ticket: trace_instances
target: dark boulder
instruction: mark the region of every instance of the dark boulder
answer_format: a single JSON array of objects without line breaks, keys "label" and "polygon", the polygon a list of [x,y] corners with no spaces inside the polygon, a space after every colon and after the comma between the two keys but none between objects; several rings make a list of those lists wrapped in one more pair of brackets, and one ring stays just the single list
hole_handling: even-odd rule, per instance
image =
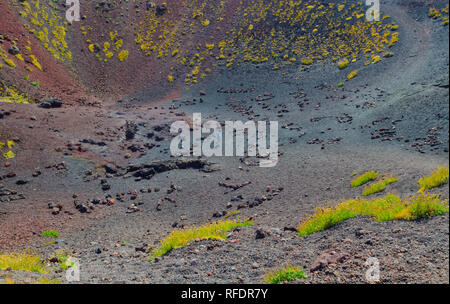
[{"label": "dark boulder", "polygon": [[59,108],[61,107],[63,103],[61,98],[51,98],[41,101],[40,106],[40,107],[48,109],[53,108]]}]

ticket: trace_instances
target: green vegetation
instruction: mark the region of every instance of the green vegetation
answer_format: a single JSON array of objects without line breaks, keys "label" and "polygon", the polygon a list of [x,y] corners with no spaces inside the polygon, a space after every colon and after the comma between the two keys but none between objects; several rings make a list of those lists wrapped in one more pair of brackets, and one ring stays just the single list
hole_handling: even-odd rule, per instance
[{"label": "green vegetation", "polygon": [[436,20],[438,20],[442,18],[442,24],[443,26],[447,26],[449,23],[448,15],[449,13],[449,4],[447,4],[445,8],[440,9],[432,7],[429,9],[429,13],[428,16],[433,19]]},{"label": "green vegetation", "polygon": [[40,41],[47,50],[49,52],[57,59],[63,61],[72,59],[72,54],[69,50],[68,44],[66,40],[68,22],[64,21],[63,17],[59,13],[58,5],[52,1],[41,1],[37,0],[21,1],[14,0],[14,2],[20,9],[20,15],[28,22],[24,24],[25,28]]},{"label": "green vegetation", "polygon": [[[238,2],[202,0],[183,0],[175,6],[169,4],[165,13],[160,15],[155,9],[146,10],[136,9],[135,14],[140,22],[118,30],[121,19],[104,15],[109,14],[96,3],[91,6],[97,18],[87,18],[84,14],[81,22],[75,24],[65,21],[61,13],[58,1],[20,0],[11,0],[25,21],[24,27],[41,42],[44,47],[56,58],[62,61],[72,60],[72,55],[68,43],[68,34],[70,27],[78,27],[87,44],[88,48],[99,61],[106,63],[115,58],[120,62],[124,62],[133,54],[123,47],[130,44],[129,37],[120,31],[132,31],[134,42],[145,56],[160,60],[171,69],[166,73],[169,84],[183,78],[186,84],[194,84],[211,72],[212,68],[219,66],[233,68],[245,63],[267,63],[276,70],[291,65],[296,65],[301,70],[308,70],[313,63],[333,62],[340,70],[362,59],[370,65],[372,56],[376,58],[399,41],[398,25],[388,20],[389,16],[384,16],[380,22],[366,22],[365,17],[366,7],[362,1],[356,2],[345,0],[335,3],[326,3],[317,0],[295,1],[273,0],[274,1],[252,0]],[[122,10],[122,17],[129,13],[127,8],[118,3],[114,3]],[[108,29],[103,33],[98,32],[98,21]],[[6,65],[12,66],[16,64],[12,59],[5,58]],[[346,76],[350,79],[358,75],[356,70]],[[31,61],[42,71],[37,59]],[[17,54],[18,61],[24,61],[22,55]],[[83,13],[87,14],[89,8],[85,8]]]},{"label": "green vegetation", "polygon": [[388,185],[398,181],[400,179],[399,178],[392,176],[387,176],[383,178],[383,179],[365,187],[363,191],[363,195],[366,196],[380,192],[384,190],[387,186]]},{"label": "green vegetation", "polygon": [[423,194],[403,200],[397,196],[392,194],[388,194],[383,198],[378,198],[370,200],[366,200],[359,198],[353,199],[339,203],[335,207],[323,208],[318,207],[313,215],[307,219],[303,220],[298,226],[299,236],[305,236],[315,232],[324,230],[337,224],[347,219],[360,215],[373,217],[376,221],[411,220],[430,217],[449,212],[448,201],[441,201],[437,195],[427,194]]},{"label": "green vegetation", "polygon": [[352,178],[353,177],[357,175],[361,174],[365,171],[360,169],[358,170],[356,170],[351,173]]},{"label": "green vegetation", "polygon": [[303,270],[300,269],[300,267],[293,266],[288,264],[289,265],[284,266],[284,267],[273,270],[267,274],[266,275],[264,279],[264,283],[267,284],[279,284],[291,281],[298,279],[305,279],[306,275]]},{"label": "green vegetation", "polygon": [[[61,284],[61,281],[56,279],[41,278],[34,282],[30,284],[33,284],[46,285]],[[17,284],[25,284],[23,283],[17,282],[9,278],[6,278],[4,284],[8,285]]]},{"label": "green vegetation", "polygon": [[43,232],[42,231],[42,236],[45,237],[52,237],[57,238],[59,237],[59,233],[57,231],[53,230],[47,230]]},{"label": "green vegetation", "polygon": [[432,175],[425,176],[420,179],[419,179],[418,183],[421,187],[419,191],[422,192],[442,185],[448,182],[449,178],[449,168],[440,168],[431,174]]},{"label": "green vegetation", "polygon": [[74,266],[74,264],[69,262],[70,261],[70,257],[69,253],[61,249],[59,249],[55,251],[55,252],[51,257],[52,260],[56,261],[56,262],[62,270],[65,270],[69,268],[70,267]]},{"label": "green vegetation", "polygon": [[17,103],[30,104],[34,102],[24,94],[20,93],[15,87],[11,86],[7,86],[0,83],[0,102],[13,103]]},{"label": "green vegetation", "polygon": [[[5,141],[2,140],[2,136],[0,133],[0,154],[3,154],[3,157],[6,159],[11,159],[15,157],[15,153],[11,150],[15,145],[15,142],[12,140],[5,139],[7,140]],[[5,151],[7,152],[4,152]]]},{"label": "green vegetation", "polygon": [[70,263],[66,263],[69,261],[69,256],[65,253],[59,253],[58,252],[57,257],[59,261],[59,265],[62,270],[65,270],[72,266],[74,265],[67,265]]},{"label": "green vegetation", "polygon": [[151,259],[161,256],[175,249],[186,246],[193,241],[205,239],[215,239],[226,240],[227,237],[225,232],[238,227],[248,226],[252,226],[252,221],[238,221],[226,220],[224,221],[220,221],[198,227],[194,227],[181,230],[174,230],[169,236],[162,240],[159,248],[152,254]]},{"label": "green vegetation", "polygon": [[47,273],[45,266],[42,260],[39,256],[32,255],[28,253],[18,254],[20,253],[15,253],[11,254],[0,254],[0,269],[4,270],[9,269],[16,271],[25,271],[41,273]]},{"label": "green vegetation", "polygon": [[359,71],[355,70],[351,72],[347,77],[348,80],[355,78],[358,74],[358,72]]},{"label": "green vegetation", "polygon": [[235,215],[237,215],[241,213],[242,212],[238,210],[234,210],[228,213],[224,216],[225,219],[229,218]]},{"label": "green vegetation", "polygon": [[367,172],[355,178],[352,182],[351,186],[354,188],[361,186],[369,182],[378,178],[379,174],[379,172],[373,171],[367,171]]},{"label": "green vegetation", "polygon": [[339,69],[346,69],[344,68],[348,67],[349,63],[348,59],[345,58],[345,59],[338,62],[338,65]]},{"label": "green vegetation", "polygon": [[[210,72],[209,58],[215,59],[217,63],[212,63],[213,67],[218,65],[231,68],[247,62],[258,64],[266,62],[276,69],[298,63],[301,70],[308,69],[313,63],[328,61],[339,62],[338,67],[343,69],[363,56],[368,58],[388,48],[391,41],[392,28],[399,28],[395,23],[385,23],[386,16],[379,22],[370,23],[365,21],[365,7],[362,2],[341,1],[339,5],[314,0],[300,1],[291,1],[277,0],[271,1],[257,0],[241,1],[235,8],[227,1],[193,0],[184,0],[175,13],[169,4],[166,15],[160,16],[153,10],[146,12],[135,33],[135,42],[146,56],[153,56],[171,65],[171,72],[185,66],[185,84],[193,84]],[[205,42],[195,45],[185,42],[203,38]],[[182,77],[170,74],[169,82]],[[221,37],[215,37],[218,31],[226,33]],[[84,34],[87,28],[82,27]],[[302,29],[297,31],[290,29]]]},{"label": "green vegetation", "polygon": [[[15,68],[16,66],[15,62],[11,59],[9,59],[6,51],[0,46],[0,56],[6,64],[12,68]],[[1,70],[2,66],[0,63],[0,68]]]},{"label": "green vegetation", "polygon": [[40,278],[42,279],[39,279],[36,283],[36,284],[45,285],[56,285],[61,284],[61,281],[56,279]]}]

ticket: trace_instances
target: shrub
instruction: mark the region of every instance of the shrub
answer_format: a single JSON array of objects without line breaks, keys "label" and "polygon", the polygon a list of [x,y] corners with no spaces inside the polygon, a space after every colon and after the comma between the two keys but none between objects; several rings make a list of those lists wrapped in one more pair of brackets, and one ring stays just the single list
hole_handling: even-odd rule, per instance
[{"label": "shrub", "polygon": [[353,188],[358,187],[378,178],[379,174],[379,172],[373,171],[367,171],[367,172],[357,177],[353,180],[351,185]]},{"label": "shrub", "polygon": [[4,270],[9,269],[16,271],[25,271],[41,273],[46,273],[45,265],[42,260],[39,256],[32,255],[28,253],[21,254],[17,253],[11,254],[0,254],[0,269]]},{"label": "shrub", "polygon": [[305,65],[312,65],[314,61],[312,60],[314,59],[308,58],[303,58],[301,61],[302,64]]},{"label": "shrub", "polygon": [[59,237],[59,233],[57,231],[53,230],[47,230],[43,232],[42,231],[42,236],[45,237],[52,237],[57,238]]},{"label": "shrub", "polygon": [[39,70],[43,71],[41,64],[38,62],[37,58],[33,55],[29,55],[29,56],[32,60],[33,65],[35,65]]},{"label": "shrub", "polygon": [[11,67],[14,68],[16,67],[16,65],[13,60],[10,59],[6,57],[3,58],[3,59],[6,64]]},{"label": "shrub", "polygon": [[127,50],[122,50],[118,55],[118,57],[120,61],[124,61],[124,60],[128,59],[129,53],[129,51]]},{"label": "shrub", "polygon": [[350,79],[348,80],[352,79],[358,75],[358,71],[356,70],[354,71],[352,71],[347,77],[347,79]]},{"label": "shrub", "polygon": [[345,59],[338,62],[338,64],[339,69],[341,69],[341,70],[346,68],[347,66],[348,68],[349,63],[348,59]]},{"label": "shrub", "polygon": [[344,201],[338,204],[334,207],[324,208],[317,208],[314,214],[307,219],[302,221],[298,226],[299,236],[305,236],[315,232],[324,230],[337,224],[347,219],[360,215],[373,217],[376,221],[411,220],[430,217],[449,212],[448,201],[441,201],[437,195],[427,194],[423,194],[403,200],[397,196],[392,194],[388,194],[383,198],[378,198],[371,200],[366,200],[359,198]]},{"label": "shrub", "polygon": [[449,168],[438,168],[437,170],[430,175],[425,176],[420,179],[419,179],[418,183],[421,187],[419,191],[422,192],[442,185],[448,182],[449,176]]},{"label": "shrub", "polygon": [[14,152],[10,150],[8,151],[4,153],[3,152],[3,157],[6,159],[11,159],[15,157],[16,156]]},{"label": "shrub", "polygon": [[400,179],[399,178],[392,176],[387,176],[381,180],[365,187],[363,191],[363,195],[366,196],[380,192],[384,190],[387,186],[388,185],[398,181]]},{"label": "shrub", "polygon": [[[61,281],[56,279],[41,278],[36,281],[31,283],[32,284],[46,285],[55,284],[61,284]],[[17,282],[7,277],[5,280],[4,284],[10,285],[13,284],[24,284],[21,282]]]},{"label": "shrub", "polygon": [[159,248],[152,254],[151,259],[161,256],[175,249],[186,246],[193,241],[197,240],[208,239],[215,239],[226,240],[227,236],[226,236],[225,232],[238,227],[248,226],[252,226],[253,223],[250,221],[244,221],[242,222],[238,221],[226,220],[204,225],[200,227],[194,227],[181,230],[176,230],[172,232],[169,236],[162,240]]},{"label": "shrub", "polygon": [[289,265],[283,266],[285,267],[275,269],[270,272],[265,276],[264,281],[267,284],[280,284],[286,282],[292,281],[298,279],[305,279],[306,275],[303,270],[300,269],[300,267],[293,266],[288,264]]}]

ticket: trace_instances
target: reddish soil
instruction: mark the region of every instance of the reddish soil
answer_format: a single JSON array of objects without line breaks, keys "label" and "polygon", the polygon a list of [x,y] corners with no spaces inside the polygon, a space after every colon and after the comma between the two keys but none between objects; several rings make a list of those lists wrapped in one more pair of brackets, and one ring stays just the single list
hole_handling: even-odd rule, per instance
[{"label": "reddish soil", "polygon": [[[76,75],[70,72],[70,67],[58,62],[42,45],[35,37],[26,30],[20,22],[20,18],[15,10],[5,1],[0,1],[0,10],[2,14],[0,25],[0,33],[9,38],[18,38],[17,46],[23,51],[29,40],[31,43],[30,47],[43,68],[42,72],[31,64],[26,65],[16,60],[17,66],[15,69],[4,66],[0,71],[0,79],[5,81],[7,85],[15,85],[34,99],[39,101],[49,97],[61,97],[68,103],[72,103],[89,100],[88,94],[86,94],[85,89],[79,82]],[[28,81],[24,80],[25,75],[30,75],[30,81],[37,81],[40,85],[39,89],[35,87]],[[5,40],[1,47],[6,51],[11,47],[11,42]],[[26,66],[33,67],[33,73],[26,72]]]}]

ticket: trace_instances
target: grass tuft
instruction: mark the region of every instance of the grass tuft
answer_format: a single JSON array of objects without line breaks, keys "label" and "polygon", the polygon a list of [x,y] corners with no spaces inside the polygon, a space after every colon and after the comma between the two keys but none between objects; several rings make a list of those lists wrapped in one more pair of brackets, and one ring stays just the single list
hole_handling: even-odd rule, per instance
[{"label": "grass tuft", "polygon": [[45,265],[42,260],[39,256],[32,255],[28,253],[18,254],[20,253],[15,253],[11,254],[0,254],[0,269],[3,270],[10,269],[16,271],[26,271],[40,273],[46,273]]},{"label": "grass tuft", "polygon": [[305,279],[306,275],[303,270],[300,269],[300,267],[293,266],[288,264],[289,265],[284,266],[284,267],[273,270],[267,274],[266,275],[264,279],[264,283],[267,284],[279,284],[292,281],[298,279]]},{"label": "grass tuft", "polygon": [[[61,284],[61,281],[56,279],[41,278],[36,281],[31,283],[31,284],[46,285],[52,285]],[[29,283],[25,283],[17,282],[7,277],[4,282],[3,284],[10,285],[23,284],[27,284]]]},{"label": "grass tuft", "polygon": [[36,284],[43,285],[57,285],[62,283],[60,282],[62,281],[55,279],[42,278],[38,280]]},{"label": "grass tuft", "polygon": [[367,172],[355,178],[352,182],[352,187],[355,188],[363,185],[369,182],[378,178],[379,174],[379,172],[373,171],[367,171]]},{"label": "grass tuft", "polygon": [[159,248],[151,256],[150,260],[163,255],[175,249],[186,246],[193,241],[205,239],[215,239],[226,240],[227,237],[225,232],[238,227],[248,226],[252,226],[252,221],[224,220],[226,221],[220,221],[198,227],[193,227],[181,230],[174,230],[169,236],[162,240]]},{"label": "grass tuft", "polygon": [[422,192],[442,185],[443,184],[447,183],[449,178],[449,168],[439,168],[434,172],[430,175],[422,177],[423,178],[419,179],[418,183],[421,187],[419,191]]},{"label": "grass tuft", "polygon": [[42,233],[42,237],[52,237],[57,238],[59,237],[59,233],[57,231],[53,230],[47,230],[43,232]]},{"label": "grass tuft", "polygon": [[429,194],[422,194],[403,200],[397,196],[392,194],[388,194],[383,198],[378,198],[371,200],[367,200],[359,198],[344,201],[334,207],[324,208],[318,207],[313,215],[298,225],[299,236],[304,236],[309,235],[315,232],[324,230],[341,222],[359,215],[372,217],[378,221],[407,220],[412,220],[422,218],[426,218],[449,212],[448,201],[441,201],[437,195]]},{"label": "grass tuft", "polygon": [[381,180],[371,184],[371,185],[366,186],[363,191],[363,196],[367,196],[383,191],[387,186],[388,185],[398,181],[399,179],[398,177],[392,176],[387,176]]}]

